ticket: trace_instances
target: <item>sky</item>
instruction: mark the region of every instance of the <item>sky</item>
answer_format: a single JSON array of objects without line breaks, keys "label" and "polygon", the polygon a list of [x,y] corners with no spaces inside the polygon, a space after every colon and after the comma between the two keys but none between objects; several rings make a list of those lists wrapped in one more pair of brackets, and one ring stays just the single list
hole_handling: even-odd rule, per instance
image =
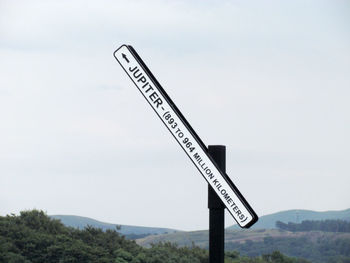
[{"label": "sky", "polygon": [[[344,0],[274,1],[208,1],[177,1],[155,0],[147,1],[17,0],[0,0],[0,216],[30,209],[40,209],[50,215],[57,214],[87,216],[101,221],[119,224],[165,227],[186,230],[208,229],[207,184],[113,57],[113,52],[124,43],[133,46],[206,145],[227,145],[227,173],[259,216],[290,209],[307,209],[319,211],[350,209],[350,29],[350,3]],[[226,212],[225,225],[230,226],[236,221]]]}]

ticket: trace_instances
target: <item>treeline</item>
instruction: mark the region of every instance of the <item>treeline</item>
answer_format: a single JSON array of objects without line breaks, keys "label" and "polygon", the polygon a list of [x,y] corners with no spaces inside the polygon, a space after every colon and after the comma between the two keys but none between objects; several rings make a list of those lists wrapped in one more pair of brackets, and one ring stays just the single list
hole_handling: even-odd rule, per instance
[{"label": "treeline", "polygon": [[[40,263],[44,262],[51,263],[83,263],[87,262],[110,263],[125,263],[129,262],[134,263],[208,263],[208,251],[193,245],[192,247],[179,247],[175,244],[167,243],[162,243],[154,245],[148,249],[142,247],[120,235],[116,230],[108,230],[104,231],[91,227],[87,227],[82,230],[66,227],[58,220],[49,218],[44,212],[36,210],[21,212],[19,216],[11,215],[0,217],[0,262],[13,263]],[[269,262],[284,263],[303,263],[307,261],[287,257],[276,251],[261,256],[253,257],[240,256],[238,252],[228,252],[225,256],[225,263],[236,263],[240,262],[253,263],[265,263]]]},{"label": "treeline", "polygon": [[276,227],[282,230],[285,230],[293,232],[317,231],[332,232],[344,232],[350,233],[350,222],[342,220],[326,220],[322,221],[316,220],[318,221],[305,220],[307,221],[303,221],[300,223],[294,223],[290,222],[286,224],[280,221],[276,221]]}]

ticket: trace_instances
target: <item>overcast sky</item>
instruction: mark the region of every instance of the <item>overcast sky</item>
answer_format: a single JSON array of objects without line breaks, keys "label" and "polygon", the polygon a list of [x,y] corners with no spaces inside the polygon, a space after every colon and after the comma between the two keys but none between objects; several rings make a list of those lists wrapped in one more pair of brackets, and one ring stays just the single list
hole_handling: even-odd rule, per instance
[{"label": "overcast sky", "polygon": [[[339,210],[350,208],[350,32],[350,1],[239,1],[82,1],[32,1],[0,0],[0,215],[15,213],[27,209],[41,209],[50,214],[70,214],[91,217],[102,221],[121,224],[166,227],[187,230],[208,228],[207,187],[205,181],[113,57],[114,50],[124,43],[133,46],[206,144],[224,144],[227,148],[227,173],[259,215],[290,209]],[[234,224],[234,219],[226,215],[226,226]]]}]

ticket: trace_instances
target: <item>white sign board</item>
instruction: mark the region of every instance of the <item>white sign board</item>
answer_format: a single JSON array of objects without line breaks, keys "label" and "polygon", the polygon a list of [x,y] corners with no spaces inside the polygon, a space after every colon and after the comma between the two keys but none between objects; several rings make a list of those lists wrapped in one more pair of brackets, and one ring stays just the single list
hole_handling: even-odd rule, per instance
[{"label": "white sign board", "polygon": [[258,217],[239,191],[221,170],[217,168],[216,164],[208,154],[206,147],[195,133],[188,123],[152,74],[133,48],[129,46],[124,45],[114,52],[114,56],[127,74],[139,90],[161,120],[197,168],[208,183],[215,191],[237,223],[242,227],[249,227],[257,221]]}]

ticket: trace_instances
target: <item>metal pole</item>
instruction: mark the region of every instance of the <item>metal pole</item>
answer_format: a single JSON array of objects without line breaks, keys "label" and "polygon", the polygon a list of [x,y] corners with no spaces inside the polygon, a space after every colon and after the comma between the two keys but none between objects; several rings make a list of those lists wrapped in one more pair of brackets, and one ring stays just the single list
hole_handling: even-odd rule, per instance
[{"label": "metal pole", "polygon": [[[209,263],[224,263],[224,212],[225,206],[212,188],[208,184],[208,197],[209,219]],[[222,145],[209,145],[208,150],[209,154],[213,159],[221,170],[225,173],[226,171],[226,147]]]}]

